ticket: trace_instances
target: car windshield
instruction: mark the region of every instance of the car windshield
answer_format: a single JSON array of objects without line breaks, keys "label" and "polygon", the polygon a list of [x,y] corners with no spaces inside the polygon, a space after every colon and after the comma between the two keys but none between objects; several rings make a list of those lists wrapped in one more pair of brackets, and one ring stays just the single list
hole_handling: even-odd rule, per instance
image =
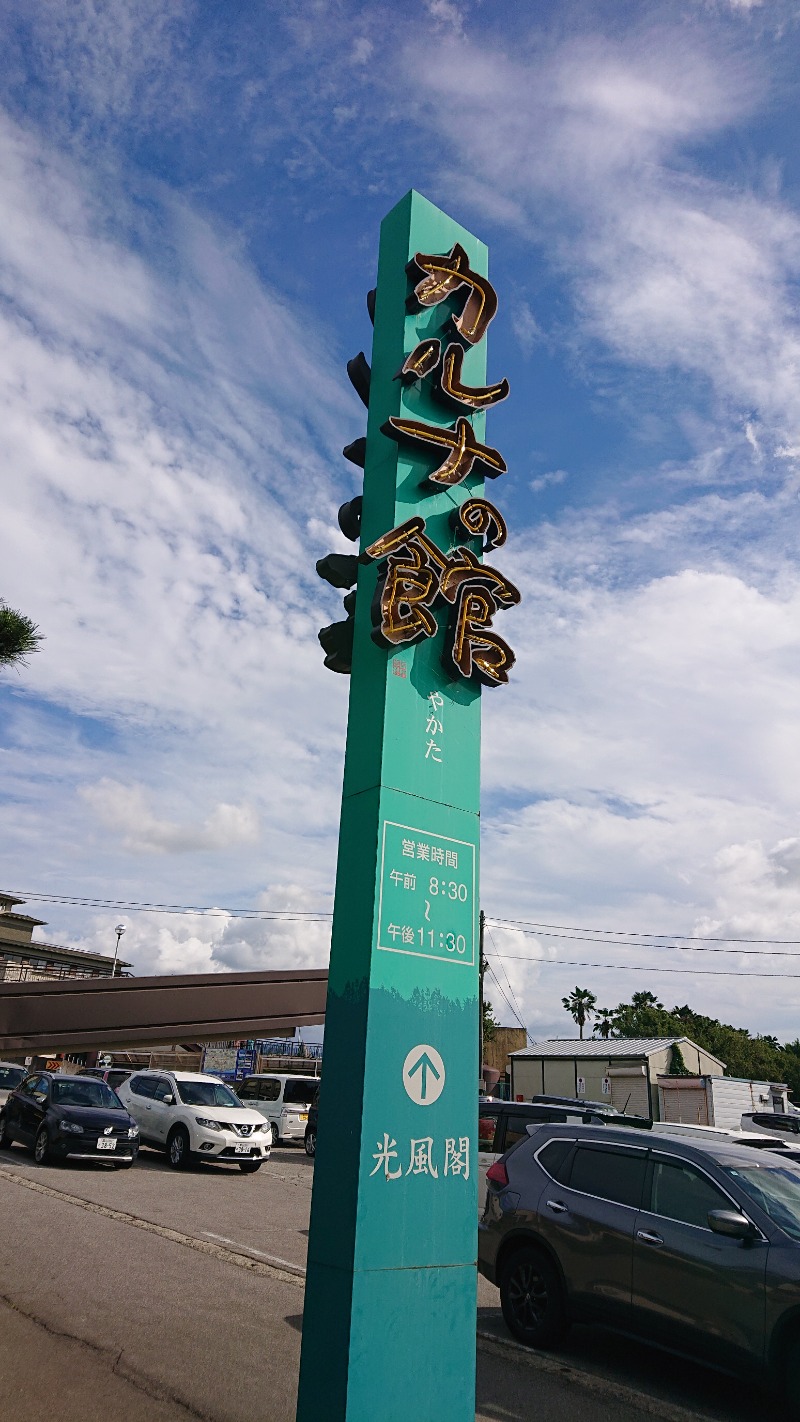
[{"label": "car windshield", "polygon": [[180,1100],[188,1105],[207,1107],[224,1107],[230,1109],[244,1109],[242,1103],[227,1086],[220,1082],[204,1081],[185,1081],[177,1080],[176,1085]]},{"label": "car windshield", "polygon": [[307,1081],[301,1080],[286,1080],[284,1094],[284,1102],[290,1104],[300,1104],[307,1105],[311,1103],[317,1090],[318,1082],[312,1078]]},{"label": "car windshield", "polygon": [[52,1095],[54,1103],[63,1106],[75,1106],[108,1109],[124,1109],[117,1095],[103,1082],[90,1077],[79,1081],[68,1080],[63,1082],[54,1081]]},{"label": "car windshield", "polygon": [[0,1066],[0,1089],[12,1089],[20,1083],[24,1078],[26,1074],[26,1069],[21,1067],[4,1067]]},{"label": "car windshield", "polygon": [[723,1166],[726,1172],[768,1216],[776,1224],[793,1239],[800,1240],[800,1169],[787,1163],[767,1162],[761,1159],[752,1166]]}]

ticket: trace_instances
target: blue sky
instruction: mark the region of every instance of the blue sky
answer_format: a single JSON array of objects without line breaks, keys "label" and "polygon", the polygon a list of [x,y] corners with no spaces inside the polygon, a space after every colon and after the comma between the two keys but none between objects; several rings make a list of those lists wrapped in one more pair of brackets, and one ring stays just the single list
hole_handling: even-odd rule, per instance
[{"label": "blue sky", "polygon": [[[313,573],[316,558],[342,543],[334,514],[357,483],[340,450],[364,425],[343,366],[371,338],[363,298],[374,279],[380,218],[413,185],[485,240],[502,305],[489,337],[489,373],[513,388],[488,425],[510,468],[501,494],[512,532],[503,565],[525,596],[506,624],[519,658],[511,687],[484,697],[483,905],[490,917],[668,935],[800,940],[800,509],[798,30],[796,6],[779,0],[664,3],[414,0],[409,4],[227,2],[211,7],[172,0],[22,0],[0,17],[0,187],[0,390],[4,526],[0,596],[34,616],[48,639],[28,668],[0,682],[2,889],[149,902],[326,912],[333,884],[347,685],[324,670],[315,634],[339,605]],[[782,1037],[796,1036],[800,981],[746,976],[795,970],[790,959],[596,944],[495,927],[492,938],[533,1035],[571,1031],[559,1000],[577,981],[610,1006],[640,987]],[[52,940],[113,948],[113,924],[126,921],[125,950],[140,972],[325,962],[327,925],[41,907]]]}]

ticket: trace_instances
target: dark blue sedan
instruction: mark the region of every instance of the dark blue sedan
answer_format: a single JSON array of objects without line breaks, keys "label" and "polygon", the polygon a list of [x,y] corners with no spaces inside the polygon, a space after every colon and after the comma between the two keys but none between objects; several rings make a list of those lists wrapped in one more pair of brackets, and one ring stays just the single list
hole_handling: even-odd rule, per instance
[{"label": "dark blue sedan", "polygon": [[28,1076],[9,1094],[0,1121],[0,1147],[9,1148],[14,1142],[31,1148],[39,1165],[66,1158],[99,1160],[119,1168],[130,1168],[138,1154],[139,1129],[113,1090],[104,1082],[90,1077],[38,1072]]}]

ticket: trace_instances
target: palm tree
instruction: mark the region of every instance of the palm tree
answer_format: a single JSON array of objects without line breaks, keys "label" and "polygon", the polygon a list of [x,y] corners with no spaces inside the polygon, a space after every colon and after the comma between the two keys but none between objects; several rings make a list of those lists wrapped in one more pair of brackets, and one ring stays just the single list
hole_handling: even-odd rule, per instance
[{"label": "palm tree", "polygon": [[594,1013],[597,999],[591,991],[576,987],[570,994],[562,999],[562,1004],[565,1009],[573,1018],[579,1027],[580,1038],[583,1039],[583,1028],[586,1022]]},{"label": "palm tree", "polygon": [[655,1010],[663,1010],[663,1004],[657,999],[656,995],[649,991],[640,991],[633,994],[631,1000],[631,1006],[637,1010],[641,1010],[651,1008]]},{"label": "palm tree", "polygon": [[44,639],[37,626],[31,619],[0,601],[0,667],[26,664],[28,656],[37,650]]},{"label": "palm tree", "polygon": [[595,1011],[596,1020],[593,1029],[593,1035],[598,1035],[607,1040],[611,1035],[614,1023],[616,1013],[616,1009],[600,1008]]}]

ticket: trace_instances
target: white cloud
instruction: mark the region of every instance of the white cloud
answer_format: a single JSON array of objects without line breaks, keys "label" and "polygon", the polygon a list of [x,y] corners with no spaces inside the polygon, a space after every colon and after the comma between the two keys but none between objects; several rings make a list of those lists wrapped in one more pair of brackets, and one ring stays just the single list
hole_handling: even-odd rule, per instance
[{"label": "white cloud", "polygon": [[[662,932],[741,932],[748,936],[799,936],[793,883],[799,765],[793,730],[798,693],[798,509],[793,458],[800,418],[797,376],[800,336],[794,292],[798,269],[798,216],[776,193],[715,180],[702,163],[702,144],[747,119],[766,91],[759,56],[728,45],[724,32],[680,31],[658,21],[612,42],[586,33],[512,55],[486,43],[431,49],[425,75],[427,110],[444,154],[443,183],[529,245],[533,262],[547,257],[575,296],[576,322],[560,339],[586,370],[595,356],[620,358],[637,371],[691,376],[693,407],[674,412],[694,454],[651,471],[653,512],[631,518],[623,504],[571,512],[525,536],[517,528],[504,553],[504,567],[523,589],[524,605],[503,627],[518,655],[511,688],[500,698],[486,698],[484,904],[489,914]],[[517,944],[526,1010],[551,1032],[572,1030],[553,1007],[578,977],[612,1004],[640,986],[655,986],[664,1001],[691,1001],[741,1024],[794,1037],[800,984],[745,979],[740,973],[780,967],[780,960],[716,959],[666,951],[625,953],[576,940],[526,939]],[[628,972],[556,966],[555,959],[631,964]],[[715,979],[666,972],[693,962],[697,967],[731,967]],[[476,80],[468,102],[460,96],[458,76],[467,64]]]},{"label": "white cloud", "polygon": [[551,486],[556,486],[561,484],[567,480],[569,476],[567,471],[562,469],[556,469],[539,476],[530,481],[530,487],[533,492],[539,493]]},{"label": "white cloud", "polygon": [[374,50],[374,46],[371,40],[365,36],[361,36],[354,41],[351,53],[351,62],[355,64],[362,65],[366,63],[371,57]]},{"label": "white cloud", "polygon": [[275,885],[258,897],[257,908],[266,912],[297,913],[297,918],[250,921],[232,918],[214,948],[214,961],[229,970],[248,971],[263,967],[276,969],[291,965],[298,968],[326,967],[330,950],[331,918],[324,913],[317,919],[309,917],[309,902],[307,884],[298,881]]},{"label": "white cloud", "polygon": [[[517,58],[483,42],[430,48],[422,71],[428,114],[445,149],[443,183],[533,244],[537,262],[544,252],[570,282],[582,325],[573,340],[598,339],[608,351],[637,367],[684,371],[705,381],[723,406],[755,413],[774,438],[784,437],[800,423],[800,329],[793,292],[800,267],[800,218],[776,196],[711,179],[688,154],[742,120],[763,100],[766,82],[758,57],[711,39],[699,24],[691,33],[656,22],[614,42],[586,33]],[[466,67],[474,78],[467,98],[460,81]],[[471,175],[464,190],[462,169]]]},{"label": "white cloud", "polygon": [[[70,134],[80,143],[85,141],[90,123],[103,137],[120,124],[137,130],[157,121],[164,130],[180,117],[183,121],[195,100],[187,60],[187,32],[193,7],[190,0],[113,0],[77,0],[66,9],[55,0],[23,0],[2,21],[5,55],[17,57],[16,48],[21,32],[35,51],[47,54],[47,83],[40,86],[37,98],[50,131],[57,128],[63,138]],[[7,65],[6,82],[22,99],[28,69],[24,48],[16,65]]]},{"label": "white cloud", "polygon": [[426,9],[438,27],[449,31],[456,36],[461,36],[463,32],[463,14],[460,8],[451,0],[423,0]]},{"label": "white cloud", "polygon": [[[326,968],[330,949],[330,901],[325,898],[318,917],[309,914],[308,884],[303,881],[281,883],[258,895],[251,911],[264,913],[264,918],[236,917],[226,909],[210,906],[206,912],[177,914],[158,910],[134,913],[117,910],[113,921],[127,926],[120,953],[127,962],[134,962],[137,975],[180,974],[283,969],[288,965],[300,968]],[[72,933],[67,939],[76,947],[106,953],[115,944],[109,916],[94,915],[94,921],[79,934]],[[277,912],[297,917],[269,918]],[[53,917],[64,910],[47,910]]]},{"label": "white cloud", "polygon": [[[1,193],[8,214],[0,238],[6,300],[0,320],[0,401],[5,498],[3,595],[42,624],[46,645],[20,678],[6,739],[0,825],[13,849],[5,872],[31,888],[31,859],[83,888],[113,881],[128,898],[193,903],[207,900],[188,849],[214,857],[214,882],[235,901],[247,881],[249,900],[275,880],[288,883],[300,864],[311,901],[333,878],[347,684],[324,670],[316,629],[335,618],[342,602],[315,576],[314,560],[341,542],[334,509],[357,482],[339,454],[360,415],[337,364],[334,338],[258,280],[234,239],[170,197],[150,198],[151,228],[119,189],[93,185],[85,172],[5,120],[0,125]],[[147,851],[152,867],[145,892],[132,856]],[[124,239],[126,218],[137,221],[135,254]],[[156,961],[173,962],[172,947]]]},{"label": "white cloud", "polygon": [[525,355],[530,355],[534,347],[542,338],[542,333],[529,304],[522,299],[514,303],[512,318],[512,329],[522,350]]},{"label": "white cloud", "polygon": [[138,785],[126,786],[106,777],[96,784],[82,787],[79,792],[104,827],[120,834],[124,848],[133,853],[183,853],[206,850],[225,850],[257,842],[259,838],[259,825],[257,813],[252,805],[217,804],[203,822],[180,823],[158,818],[151,808],[144,788]]}]

